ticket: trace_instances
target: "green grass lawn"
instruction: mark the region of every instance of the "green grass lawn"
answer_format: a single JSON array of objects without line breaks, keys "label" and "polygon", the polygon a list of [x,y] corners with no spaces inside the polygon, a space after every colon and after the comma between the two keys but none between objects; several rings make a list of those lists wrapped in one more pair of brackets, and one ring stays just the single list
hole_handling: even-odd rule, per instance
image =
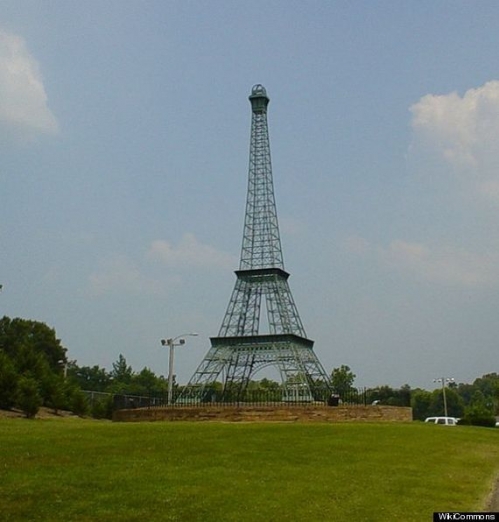
[{"label": "green grass lawn", "polygon": [[478,510],[483,508],[486,497],[499,470],[499,430],[469,427],[446,427],[420,424],[385,424],[173,423],[115,423],[70,418],[32,421],[21,419],[0,420],[0,519],[6,521],[182,521],[356,521],[383,522],[399,520],[419,522],[430,521],[435,510]]}]

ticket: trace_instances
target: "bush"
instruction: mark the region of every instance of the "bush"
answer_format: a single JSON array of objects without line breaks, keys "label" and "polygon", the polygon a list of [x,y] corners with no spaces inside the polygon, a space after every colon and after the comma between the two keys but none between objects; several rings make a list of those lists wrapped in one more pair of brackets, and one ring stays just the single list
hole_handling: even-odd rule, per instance
[{"label": "bush", "polygon": [[100,419],[111,419],[113,411],[113,396],[111,395],[106,398],[100,400],[96,400],[93,404],[91,410],[91,414],[93,418]]},{"label": "bush", "polygon": [[84,416],[88,414],[90,409],[88,400],[86,396],[80,389],[76,387],[70,391],[70,410],[75,414],[79,416]]},{"label": "bush", "polygon": [[495,427],[496,420],[494,416],[487,413],[482,414],[473,414],[465,415],[457,424],[464,425],[470,425],[486,427]]}]

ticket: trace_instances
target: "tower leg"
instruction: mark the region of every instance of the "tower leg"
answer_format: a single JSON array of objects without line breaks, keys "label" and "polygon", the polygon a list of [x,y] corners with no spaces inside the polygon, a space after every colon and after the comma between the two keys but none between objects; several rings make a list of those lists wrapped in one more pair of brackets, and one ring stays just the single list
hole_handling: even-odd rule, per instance
[{"label": "tower leg", "polygon": [[[242,345],[213,346],[180,396],[180,402],[202,402],[208,400],[209,391],[221,377],[222,389],[219,399],[225,402],[238,402],[244,400],[249,382],[255,379],[259,371],[266,367],[273,367],[277,369],[281,377],[282,400],[290,402],[326,401],[330,392],[329,379],[312,349],[296,341],[281,341],[282,336],[266,336],[265,342],[257,343],[255,338],[251,345]],[[221,373],[225,370],[225,376]]]}]

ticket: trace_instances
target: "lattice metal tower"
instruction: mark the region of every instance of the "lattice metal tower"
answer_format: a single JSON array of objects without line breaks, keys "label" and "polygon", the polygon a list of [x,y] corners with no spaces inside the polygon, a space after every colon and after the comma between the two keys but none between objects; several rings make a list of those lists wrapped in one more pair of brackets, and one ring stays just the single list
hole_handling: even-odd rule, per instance
[{"label": "lattice metal tower", "polygon": [[[211,347],[181,395],[179,400],[188,402],[206,400],[211,384],[218,380],[223,382],[222,400],[241,400],[251,378],[261,369],[268,366],[275,366],[280,374],[283,387],[283,400],[297,400],[309,401],[323,399],[331,386],[327,375],[313,350],[313,341],[308,339],[288,284],[289,274],[284,268],[274,193],[267,119],[267,108],[269,100],[263,85],[254,85],[249,98],[252,109],[252,114],[247,201],[240,264],[234,289],[218,335],[211,338]],[[269,332],[261,333],[260,328],[266,321]]]}]

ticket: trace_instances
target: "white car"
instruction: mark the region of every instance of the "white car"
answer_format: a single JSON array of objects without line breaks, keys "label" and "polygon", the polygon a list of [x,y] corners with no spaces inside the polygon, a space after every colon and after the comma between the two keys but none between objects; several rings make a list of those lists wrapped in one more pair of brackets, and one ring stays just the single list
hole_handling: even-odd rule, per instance
[{"label": "white car", "polygon": [[459,419],[452,417],[429,417],[425,419],[425,423],[437,424],[449,426],[453,426],[457,425]]}]

